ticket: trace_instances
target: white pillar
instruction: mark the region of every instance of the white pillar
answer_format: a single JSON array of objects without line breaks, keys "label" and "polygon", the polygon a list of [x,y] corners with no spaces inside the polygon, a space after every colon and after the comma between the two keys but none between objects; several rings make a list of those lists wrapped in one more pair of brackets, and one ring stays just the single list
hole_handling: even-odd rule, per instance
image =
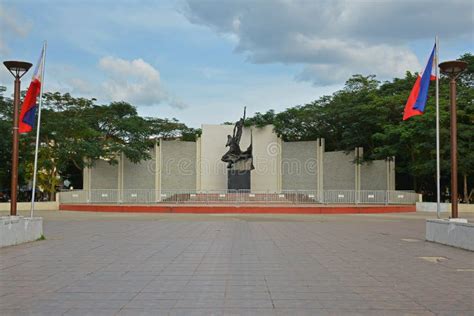
[{"label": "white pillar", "polygon": [[85,167],[83,170],[83,191],[85,191],[86,195],[86,202],[89,203],[91,199],[91,190],[92,172],[92,168],[90,167]]},{"label": "white pillar", "polygon": [[154,173],[155,182],[154,189],[155,198],[155,202],[158,202],[160,199],[160,194],[159,190],[160,184],[160,178],[159,173],[160,171],[159,166],[160,160],[159,149],[157,140],[155,140],[154,145],[155,160]]},{"label": "white pillar", "polygon": [[124,176],[123,178],[124,171],[124,162],[125,156],[123,152],[122,152],[118,160],[118,185],[117,190],[118,188],[118,193],[117,198],[119,203],[122,203],[123,201]]},{"label": "white pillar", "polygon": [[360,162],[363,156],[363,148],[361,147],[356,147],[354,152],[355,164],[355,199],[356,203],[359,203],[360,201],[361,179],[361,166]]},{"label": "white pillar", "polygon": [[318,190],[319,200],[320,202],[324,202],[324,164],[325,142],[325,138],[321,138],[317,140],[318,146],[318,156],[317,160],[318,170],[318,187],[317,185]]},{"label": "white pillar", "polygon": [[277,191],[280,192],[282,191],[282,185],[283,187],[282,180],[283,182],[282,169],[282,155],[283,147],[282,149],[283,143],[282,138],[278,137],[277,140],[278,147],[278,151],[276,159],[276,167],[275,169],[277,173]]},{"label": "white pillar", "polygon": [[201,139],[199,136],[196,140],[196,191],[199,192],[201,191],[201,176],[202,171],[201,152]]}]

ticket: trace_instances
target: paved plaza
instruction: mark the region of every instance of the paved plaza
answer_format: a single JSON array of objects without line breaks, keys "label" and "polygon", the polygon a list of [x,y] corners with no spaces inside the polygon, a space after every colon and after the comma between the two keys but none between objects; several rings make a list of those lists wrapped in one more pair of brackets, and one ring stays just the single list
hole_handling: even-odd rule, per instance
[{"label": "paved plaza", "polygon": [[45,240],[0,249],[0,315],[279,315],[474,315],[474,253],[424,241],[425,218],[434,216],[425,214],[340,215],[202,215],[56,212],[39,212],[45,219]]}]

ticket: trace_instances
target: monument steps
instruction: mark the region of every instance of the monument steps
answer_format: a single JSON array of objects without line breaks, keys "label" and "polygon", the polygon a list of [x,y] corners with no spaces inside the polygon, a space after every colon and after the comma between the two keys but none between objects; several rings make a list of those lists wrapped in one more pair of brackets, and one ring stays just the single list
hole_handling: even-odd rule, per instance
[{"label": "monument steps", "polygon": [[312,204],[240,204],[222,203],[209,205],[197,204],[152,204],[143,205],[138,204],[134,205],[114,204],[59,204],[59,211],[110,212],[139,213],[160,213],[203,214],[309,214],[363,214],[415,212],[416,208],[415,205],[334,205]]},{"label": "monument steps", "polygon": [[272,194],[266,193],[234,193],[198,193],[194,194],[190,193],[178,193],[162,199],[162,203],[205,203],[205,202],[214,204],[223,203],[236,203],[240,202],[260,204],[274,203],[281,204],[310,203],[316,203],[317,201],[314,197],[310,197],[308,194],[298,193],[277,194],[277,193]]}]

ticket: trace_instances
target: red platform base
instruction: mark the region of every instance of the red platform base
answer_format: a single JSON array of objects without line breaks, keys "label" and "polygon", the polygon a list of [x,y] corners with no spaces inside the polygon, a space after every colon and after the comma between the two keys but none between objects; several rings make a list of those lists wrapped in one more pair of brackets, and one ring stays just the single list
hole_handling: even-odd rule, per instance
[{"label": "red platform base", "polygon": [[110,212],[143,213],[184,213],[207,214],[283,214],[363,214],[386,213],[416,212],[416,205],[316,205],[296,205],[292,206],[286,205],[243,205],[239,206],[227,205],[115,205],[93,204],[60,204],[59,210],[64,211]]}]

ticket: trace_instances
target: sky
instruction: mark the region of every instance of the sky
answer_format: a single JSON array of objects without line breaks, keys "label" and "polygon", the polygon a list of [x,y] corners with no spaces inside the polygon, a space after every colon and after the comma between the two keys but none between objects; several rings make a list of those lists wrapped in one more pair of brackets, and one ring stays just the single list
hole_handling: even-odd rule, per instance
[{"label": "sky", "polygon": [[[324,95],[329,95],[343,87],[346,80],[353,74],[374,74],[382,81],[404,76],[406,71],[421,72],[433,46],[435,34],[440,38],[440,61],[458,58],[461,54],[474,52],[474,2],[469,0],[432,1],[378,0],[179,0],[175,1],[127,0],[0,0],[0,60],[22,60],[37,63],[43,41],[47,41],[44,91],[57,91],[79,97],[96,98],[101,105],[116,101],[126,101],[136,106],[140,115],[177,119],[192,127],[238,120],[247,105],[247,115],[272,109],[280,112],[286,108],[311,102]],[[12,77],[4,67],[0,67],[0,84],[7,87],[6,95],[12,93]],[[26,89],[32,74],[32,70],[24,76],[22,88]]]}]

